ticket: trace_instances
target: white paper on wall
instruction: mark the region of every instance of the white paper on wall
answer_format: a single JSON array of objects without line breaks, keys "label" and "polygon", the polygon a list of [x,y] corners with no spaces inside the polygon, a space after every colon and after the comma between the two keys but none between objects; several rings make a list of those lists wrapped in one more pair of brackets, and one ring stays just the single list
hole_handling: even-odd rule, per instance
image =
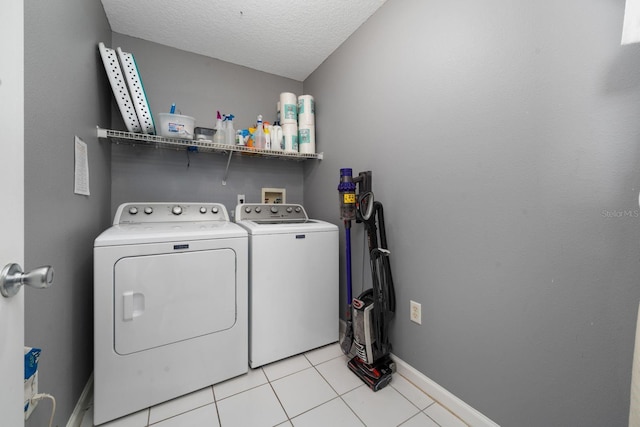
[{"label": "white paper on wall", "polygon": [[624,45],[640,42],[640,0],[626,0],[621,44]]},{"label": "white paper on wall", "polygon": [[74,193],[88,196],[90,195],[89,186],[89,177],[88,162],[87,145],[77,136],[75,136],[75,176]]}]

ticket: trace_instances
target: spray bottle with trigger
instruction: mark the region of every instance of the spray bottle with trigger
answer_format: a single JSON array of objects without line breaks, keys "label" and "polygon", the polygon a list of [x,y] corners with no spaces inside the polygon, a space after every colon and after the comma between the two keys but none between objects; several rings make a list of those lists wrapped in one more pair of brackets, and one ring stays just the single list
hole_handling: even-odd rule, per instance
[{"label": "spray bottle with trigger", "polygon": [[213,142],[219,144],[224,144],[225,142],[225,134],[222,122],[222,118],[220,113],[221,112],[217,111],[217,116],[216,131],[214,137]]},{"label": "spray bottle with trigger", "polygon": [[228,145],[233,145],[235,144],[235,140],[236,134],[233,125],[233,120],[235,116],[231,114],[227,114],[229,115],[226,115],[227,125],[225,131],[225,143]]}]

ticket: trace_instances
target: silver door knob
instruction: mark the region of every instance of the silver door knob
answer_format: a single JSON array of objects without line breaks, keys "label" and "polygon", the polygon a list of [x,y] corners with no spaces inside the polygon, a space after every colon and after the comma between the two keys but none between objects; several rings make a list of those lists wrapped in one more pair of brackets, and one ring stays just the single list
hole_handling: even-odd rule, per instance
[{"label": "silver door knob", "polygon": [[12,263],[5,266],[0,273],[0,292],[3,296],[8,298],[17,294],[22,285],[27,285],[36,288],[49,288],[53,282],[54,269],[50,266],[39,267],[25,274],[19,264]]}]

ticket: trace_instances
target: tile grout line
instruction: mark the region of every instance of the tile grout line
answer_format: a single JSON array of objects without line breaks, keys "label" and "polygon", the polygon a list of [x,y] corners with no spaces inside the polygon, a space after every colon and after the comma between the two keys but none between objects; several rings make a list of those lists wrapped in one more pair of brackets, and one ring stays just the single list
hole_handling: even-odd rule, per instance
[{"label": "tile grout line", "polygon": [[[408,401],[421,412],[424,410],[419,407],[399,390],[393,386],[393,379],[389,384],[397,393]],[[432,405],[432,404],[436,402],[430,396],[423,392],[422,393],[429,397],[432,401],[432,403],[428,405],[425,409]],[[396,375],[400,375],[396,372],[395,373]]]},{"label": "tile grout line", "polygon": [[[342,394],[339,394],[337,390],[333,387],[317,368],[317,365],[315,365],[309,360],[313,367],[323,379],[332,389],[338,395],[337,398],[339,398],[354,415],[362,424],[366,427],[366,423],[359,416],[349,404],[344,400],[343,395],[352,391],[356,389],[361,386],[361,385]],[[337,357],[329,359],[320,363],[325,363],[343,356],[337,356]],[[334,400],[333,398],[329,401]],[[329,402],[324,402],[327,403]]]},{"label": "tile grout line", "polygon": [[[440,427],[442,426],[434,420],[423,412],[428,408],[436,403],[430,396],[420,390],[424,394],[429,397],[433,401],[423,410],[396,388],[393,385],[393,379],[389,384],[396,392],[416,408],[418,409],[418,413],[411,416],[398,425],[399,426],[418,415],[422,413],[430,419]],[[402,376],[396,372],[393,373]],[[413,385],[410,381],[409,383]]]},{"label": "tile grout line", "polygon": [[[359,416],[351,406],[344,400],[343,395],[340,395],[339,397],[343,402],[362,424],[366,427],[366,424]],[[354,390],[349,390],[352,391]]]},{"label": "tile grout line", "polygon": [[[273,392],[287,418],[287,419],[291,424],[291,419],[282,402],[271,382],[265,373],[265,377],[267,378],[269,386]],[[283,423],[278,423],[280,424],[275,424],[278,425]]]},{"label": "tile grout line", "polygon": [[[451,414],[457,419],[461,421],[466,427],[470,425],[463,420],[455,413],[451,410],[444,404],[432,396],[421,389],[414,383],[404,376],[398,373],[401,376],[411,384],[419,390],[430,398],[433,402],[427,406],[424,410],[421,410],[423,413],[429,408],[435,404],[439,405],[441,407],[447,411]],[[426,417],[427,416],[435,422],[432,417],[425,413]],[[437,423],[437,421],[436,424],[441,425]]]},{"label": "tile grout line", "polygon": [[[179,417],[191,412],[205,407],[214,404],[215,406],[215,402],[211,402],[206,404],[197,406],[190,409],[170,416],[154,422],[150,424],[148,421],[147,426],[148,427],[150,427],[171,419]],[[150,422],[150,409],[152,408],[148,408],[148,414],[149,412],[148,418]],[[217,410],[217,405],[216,407],[216,412]]]},{"label": "tile grout line", "polygon": [[211,390],[213,395],[214,403],[216,410],[216,414],[218,421],[219,426],[222,427],[222,423],[220,415],[220,411],[218,405],[218,401],[217,401],[215,392],[214,387],[215,386],[211,385]]},{"label": "tile grout line", "polygon": [[[316,368],[312,361],[307,357],[306,353],[302,353],[303,357],[308,361],[311,366],[308,368],[303,369],[274,380],[275,381],[285,378],[312,368],[318,372],[323,380],[327,383],[336,394],[338,398],[339,396],[338,394],[328,382]],[[292,424],[292,419],[284,407],[277,393],[267,375],[265,374],[273,391],[277,398],[287,417],[288,421]],[[297,417],[314,409],[319,407],[328,402],[324,402],[296,415],[294,418]],[[330,399],[329,401],[334,400]]]},{"label": "tile grout line", "polygon": [[343,356],[337,356],[327,360],[325,360],[315,365],[309,359],[305,353],[305,356],[309,362],[320,376],[329,386],[335,392],[337,396],[332,399],[304,412],[308,412],[313,409],[317,408],[336,399],[340,399],[353,414],[365,427],[367,426],[363,420],[356,413],[353,409],[342,397],[343,395],[353,391],[360,386],[354,388],[341,394],[334,388],[331,384],[318,369],[317,366],[323,363],[329,362],[334,359],[337,359]]},{"label": "tile grout line", "polygon": [[441,424],[439,423],[427,414],[425,411],[432,406],[438,404],[432,397],[427,394],[423,392],[425,394],[430,397],[432,401],[425,409],[421,410],[421,413],[428,417],[431,420],[436,424],[441,427]]},{"label": "tile grout line", "polygon": [[[436,404],[438,404],[431,396],[423,392],[423,393],[431,398],[432,401],[425,409],[421,410],[421,413],[428,417],[431,420],[436,424],[441,427],[442,427],[440,423],[439,423],[427,414],[425,411],[432,406]],[[467,425],[466,422],[465,425]]]}]

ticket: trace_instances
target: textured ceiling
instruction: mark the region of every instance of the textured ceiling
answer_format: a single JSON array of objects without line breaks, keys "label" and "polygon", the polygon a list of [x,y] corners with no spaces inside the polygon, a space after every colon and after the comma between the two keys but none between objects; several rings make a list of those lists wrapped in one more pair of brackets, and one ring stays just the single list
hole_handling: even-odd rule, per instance
[{"label": "textured ceiling", "polygon": [[101,0],[112,31],[203,55],[266,72],[302,81],[307,77],[387,0],[233,0]]}]

